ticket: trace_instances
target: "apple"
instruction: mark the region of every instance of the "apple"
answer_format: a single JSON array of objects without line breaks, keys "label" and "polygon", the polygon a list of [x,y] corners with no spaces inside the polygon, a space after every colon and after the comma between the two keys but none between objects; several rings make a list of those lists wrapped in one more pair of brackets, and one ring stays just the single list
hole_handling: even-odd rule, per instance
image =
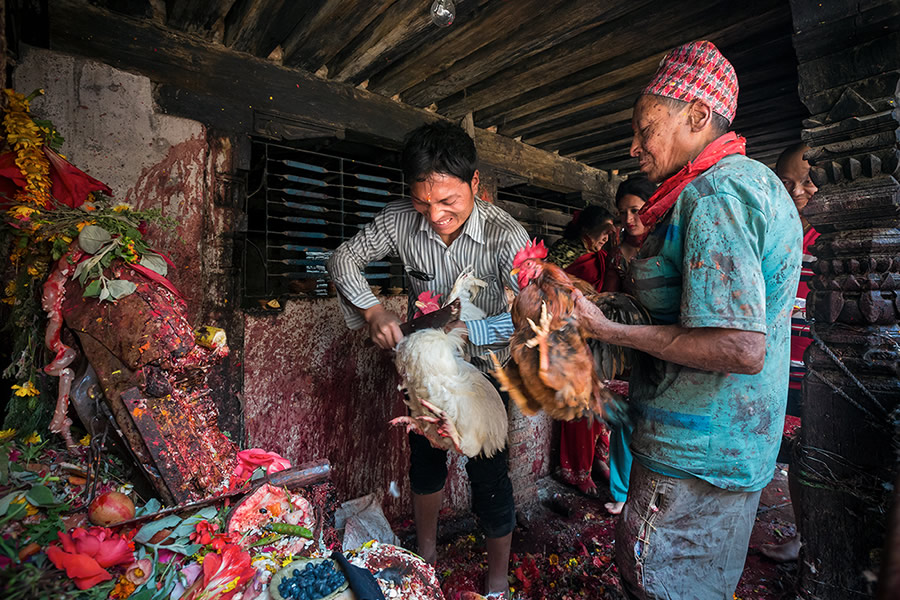
[{"label": "apple", "polygon": [[100,495],[90,504],[88,512],[88,517],[91,523],[102,526],[110,526],[131,519],[135,516],[135,507],[133,501],[126,495],[119,492],[111,491]]}]

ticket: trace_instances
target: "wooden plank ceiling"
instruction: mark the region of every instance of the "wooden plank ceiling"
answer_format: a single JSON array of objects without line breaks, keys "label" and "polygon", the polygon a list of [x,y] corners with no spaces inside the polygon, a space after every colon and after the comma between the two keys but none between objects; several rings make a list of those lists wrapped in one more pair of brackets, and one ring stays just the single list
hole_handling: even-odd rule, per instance
[{"label": "wooden plank ceiling", "polygon": [[728,3],[708,0],[457,0],[455,23],[444,29],[430,23],[430,0],[204,0],[128,1],[92,0],[96,4],[237,50],[374,92],[458,120],[472,113],[476,125],[605,170],[634,171],[637,163],[629,157],[631,107],[642,86],[648,82],[661,58],[670,48],[695,39],[711,39],[735,65],[741,89],[734,129],[748,137],[748,154],[771,164],[783,147],[799,139],[800,122],[807,114],[797,95],[797,63],[791,41],[790,5],[783,0]]}]

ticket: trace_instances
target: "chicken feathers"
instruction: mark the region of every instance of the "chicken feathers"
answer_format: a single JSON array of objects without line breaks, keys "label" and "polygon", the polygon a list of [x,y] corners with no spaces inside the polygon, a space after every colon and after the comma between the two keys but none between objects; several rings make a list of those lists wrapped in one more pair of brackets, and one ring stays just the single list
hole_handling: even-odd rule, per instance
[{"label": "chicken feathers", "polygon": [[619,397],[601,382],[618,376],[632,363],[633,351],[590,339],[575,317],[573,291],[577,289],[598,305],[611,320],[632,324],[649,322],[646,312],[630,297],[624,294],[596,293],[590,284],[570,276],[554,264],[544,261],[547,251],[542,242],[534,242],[520,250],[515,257],[513,273],[518,276],[520,291],[513,304],[512,317],[515,331],[510,341],[511,361],[503,367],[495,360],[495,376],[525,414],[534,414],[541,409],[557,420],[569,420],[597,414],[609,420],[625,419]]},{"label": "chicken feathers", "polygon": [[[464,359],[465,338],[464,330],[456,327],[447,332],[441,329],[432,328],[417,331],[402,339],[396,349],[395,364],[402,379],[401,387],[406,393],[405,402],[409,408],[410,416],[398,417],[390,422],[395,425],[405,425],[408,431],[415,431],[425,436],[435,448],[454,449],[471,458],[482,453],[489,458],[506,446],[508,429],[507,412],[499,393],[485,375]],[[460,319],[472,320],[484,317],[484,312],[471,302],[486,282],[475,277],[473,269],[469,268],[460,275],[443,305],[459,299],[461,304]],[[415,303],[422,315],[437,309],[439,296],[424,291]]]}]

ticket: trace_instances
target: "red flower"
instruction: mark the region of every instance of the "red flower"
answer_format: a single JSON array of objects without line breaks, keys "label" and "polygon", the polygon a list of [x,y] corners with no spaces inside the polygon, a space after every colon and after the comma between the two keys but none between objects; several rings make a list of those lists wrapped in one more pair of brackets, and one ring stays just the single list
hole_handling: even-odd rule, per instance
[{"label": "red flower", "polygon": [[194,533],[190,533],[190,541],[204,545],[210,544],[213,540],[215,533],[219,526],[206,520],[202,520],[196,524]]},{"label": "red flower", "polygon": [[241,551],[239,547],[229,544],[221,554],[207,554],[203,561],[203,586],[193,589],[185,600],[228,600],[243,589],[253,578],[256,574],[256,570],[252,567],[249,553]]},{"label": "red flower", "polygon": [[232,485],[236,486],[241,484],[250,478],[254,470],[258,467],[265,467],[268,475],[291,467],[291,463],[286,459],[277,454],[272,452],[268,452],[258,448],[248,449],[237,453],[239,462],[233,473]]},{"label": "red flower", "polygon": [[70,536],[60,531],[58,535],[62,548],[54,545],[47,548],[47,556],[58,569],[65,570],[67,575],[74,580],[77,587],[83,590],[113,578],[105,568],[133,561],[133,554],[124,538],[114,534],[109,529],[102,527],[93,527],[88,530],[79,527],[74,529]]},{"label": "red flower", "polygon": [[214,551],[220,553],[231,544],[235,544],[239,540],[239,536],[225,533],[215,535],[211,542],[211,546]]},{"label": "red flower", "polygon": [[102,191],[109,195],[113,195],[111,189],[103,183],[86,174],[72,165],[46,145],[42,148],[50,163],[50,176],[52,184],[51,195],[58,201],[75,209],[86,201],[89,193],[96,191]]}]

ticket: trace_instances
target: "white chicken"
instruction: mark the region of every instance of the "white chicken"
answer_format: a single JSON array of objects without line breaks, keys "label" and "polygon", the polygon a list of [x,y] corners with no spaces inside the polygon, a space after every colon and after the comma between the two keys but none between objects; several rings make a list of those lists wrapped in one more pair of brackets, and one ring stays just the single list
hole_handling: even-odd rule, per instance
[{"label": "white chicken", "polygon": [[482,288],[487,287],[487,282],[474,276],[474,266],[469,266],[457,278],[446,300],[443,304],[444,306],[448,305],[456,299],[460,298],[460,314],[459,319],[463,321],[484,319],[486,315],[484,311],[472,303]]},{"label": "white chicken", "polygon": [[[411,415],[393,419],[390,424],[406,426],[408,431],[415,431],[425,436],[434,447],[455,450],[469,457],[483,454],[489,458],[506,446],[508,425],[506,409],[498,392],[485,375],[464,359],[465,335],[462,328],[453,328],[448,332],[435,328],[417,331],[405,337],[396,348],[395,364],[402,379],[401,388],[407,393],[405,400]],[[461,274],[445,304],[459,298],[461,302],[460,318],[473,319],[473,308],[484,318],[484,312],[470,302],[485,283],[475,277],[470,268]],[[416,305],[423,314],[438,309],[438,297],[423,291]],[[470,310],[466,316],[467,302]]]}]

